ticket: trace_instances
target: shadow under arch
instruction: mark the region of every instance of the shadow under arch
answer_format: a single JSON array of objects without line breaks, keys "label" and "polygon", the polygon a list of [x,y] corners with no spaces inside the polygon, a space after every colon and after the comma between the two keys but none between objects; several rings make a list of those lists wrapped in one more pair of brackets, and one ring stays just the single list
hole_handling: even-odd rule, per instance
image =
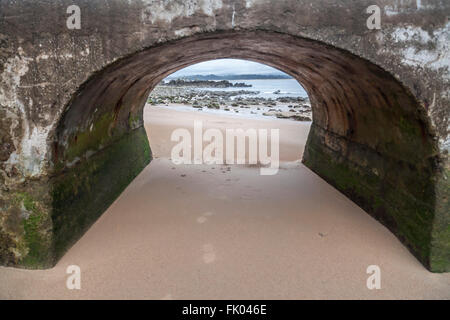
[{"label": "shadow under arch", "polygon": [[151,160],[151,153],[143,123],[143,109],[150,91],[166,76],[189,65],[213,59],[226,58],[244,59],[266,64],[289,74],[299,81],[308,93],[313,108],[313,120],[303,159],[306,165],[389,228],[428,269],[441,272],[448,267],[449,260],[445,245],[440,247],[435,225],[443,213],[435,208],[435,190],[438,149],[427,114],[412,95],[391,75],[374,64],[345,51],[320,42],[285,34],[265,31],[235,31],[200,34],[151,47],[116,61],[91,77],[72,98],[59,122],[54,135],[52,187],[53,206],[52,211],[53,235],[50,259],[46,264],[53,265],[64,253],[108,207],[124,189]]}]

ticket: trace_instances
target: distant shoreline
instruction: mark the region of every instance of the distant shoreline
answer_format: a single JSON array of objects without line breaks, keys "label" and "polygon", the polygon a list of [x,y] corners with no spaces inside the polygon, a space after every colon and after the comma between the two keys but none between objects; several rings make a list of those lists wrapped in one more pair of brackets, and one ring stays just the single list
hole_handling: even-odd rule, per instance
[{"label": "distant shoreline", "polygon": [[191,80],[179,79],[175,79],[167,82],[163,82],[163,86],[182,87],[205,88],[243,88],[252,87],[252,85],[249,85],[242,82],[232,83],[227,80]]},{"label": "distant shoreline", "polygon": [[237,74],[219,75],[212,74],[206,75],[200,75],[195,75],[184,76],[172,77],[168,76],[165,80],[167,81],[174,80],[188,80],[207,81],[226,80],[230,81],[237,80],[276,80],[291,79],[295,79],[289,75],[277,74],[247,74],[235,75]]}]

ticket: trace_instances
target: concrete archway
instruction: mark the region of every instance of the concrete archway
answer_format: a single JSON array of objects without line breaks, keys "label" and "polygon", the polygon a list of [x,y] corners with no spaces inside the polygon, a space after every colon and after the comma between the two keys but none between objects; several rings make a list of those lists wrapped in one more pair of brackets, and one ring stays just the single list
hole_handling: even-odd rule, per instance
[{"label": "concrete archway", "polygon": [[151,154],[143,127],[142,112],[148,94],[159,81],[172,72],[194,63],[217,58],[241,58],[261,62],[278,68],[294,76],[307,90],[311,98],[314,119],[303,159],[305,164],[387,226],[426,267],[432,267],[433,259],[431,243],[435,213],[433,205],[437,147],[426,116],[413,96],[389,74],[373,64],[349,53],[318,42],[274,32],[253,31],[249,32],[222,32],[190,37],[144,50],[112,64],[94,76],[82,86],[67,107],[55,133],[53,160],[55,166],[52,181],[54,258],[59,258],[64,252],[109,205],[132,180],[150,161]]},{"label": "concrete archway", "polygon": [[[415,1],[380,0],[344,1],[314,0],[276,0],[246,1],[242,0],[142,1],[66,0],[59,2],[27,0],[20,2],[7,0],[0,3],[0,206],[0,264],[38,268],[52,266],[152,158],[142,124],[142,108],[149,91],[166,75],[190,64],[216,58],[240,58],[257,61],[276,67],[292,75],[308,90],[313,106],[313,124],[303,160],[305,164],[391,229],[421,262],[432,271],[450,271],[450,231],[448,137],[449,108],[448,55],[449,5],[439,0],[429,0],[425,6]],[[383,29],[370,31],[366,26],[366,8],[375,3],[381,8]],[[66,26],[66,8],[75,3],[81,7],[82,29],[69,31]]]}]

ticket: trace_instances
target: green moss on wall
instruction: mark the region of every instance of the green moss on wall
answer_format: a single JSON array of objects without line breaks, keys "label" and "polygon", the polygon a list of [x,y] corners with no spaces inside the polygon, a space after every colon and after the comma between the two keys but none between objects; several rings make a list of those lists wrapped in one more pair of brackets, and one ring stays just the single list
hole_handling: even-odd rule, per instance
[{"label": "green moss on wall", "polygon": [[16,248],[16,244],[12,238],[4,229],[0,227],[0,265],[8,266],[10,265],[14,265],[18,262],[12,250]]},{"label": "green moss on wall", "polygon": [[29,268],[45,268],[53,265],[52,244],[51,238],[52,240],[51,230],[49,227],[51,224],[46,207],[27,192],[16,192],[15,204],[18,208],[22,206],[27,215],[22,218],[23,232],[23,237],[17,242],[17,249],[21,256],[19,261],[20,265]]},{"label": "green moss on wall", "polygon": [[431,269],[436,272],[450,272],[450,205],[449,201],[450,197],[450,169],[446,169],[441,172],[437,179],[436,190],[437,197],[436,202],[436,216],[433,224],[432,243],[432,250],[430,262]]},{"label": "green moss on wall", "polygon": [[84,233],[113,202],[120,194],[151,160],[151,153],[144,127],[132,131],[87,159],[66,170],[53,179],[53,212],[52,216],[56,258],[61,257],[70,246],[81,237]]},{"label": "green moss on wall", "polygon": [[130,113],[129,116],[128,120],[128,124],[129,128],[133,129],[142,125],[142,118],[140,115],[132,113]]},{"label": "green moss on wall", "polygon": [[103,113],[101,117],[92,123],[88,128],[83,131],[77,132],[71,135],[69,142],[69,146],[65,152],[65,160],[70,162],[74,160],[75,158],[84,156],[84,155],[89,149],[94,151],[98,150],[99,146],[107,144],[109,139],[111,138],[110,133],[110,128],[114,118],[114,115],[111,113]]},{"label": "green moss on wall", "polygon": [[[431,270],[436,272],[449,271],[449,250],[450,243],[448,217],[448,202],[437,200],[434,177],[428,168],[421,170],[421,166],[405,169],[408,165],[393,159],[370,154],[370,150],[363,151],[363,146],[358,145],[354,146],[350,141],[346,142],[347,154],[358,153],[358,162],[351,161],[342,154],[327,147],[323,140],[327,132],[313,125],[306,145],[303,163],[351,199],[392,231],[410,250],[421,262]],[[448,181],[440,188],[441,192],[448,194]],[[444,207],[436,210],[436,200],[439,205]],[[328,140],[336,137],[328,136]],[[376,172],[373,168],[380,168]],[[412,183],[414,186],[405,186]]]}]

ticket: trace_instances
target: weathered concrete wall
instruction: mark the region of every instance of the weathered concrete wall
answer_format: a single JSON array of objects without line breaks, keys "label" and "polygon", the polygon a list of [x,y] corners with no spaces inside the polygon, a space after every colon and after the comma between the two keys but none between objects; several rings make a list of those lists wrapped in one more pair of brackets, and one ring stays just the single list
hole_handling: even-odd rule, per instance
[{"label": "weathered concrete wall", "polygon": [[[142,136],[142,109],[146,96],[153,86],[166,75],[187,65],[209,59],[225,57],[245,58],[269,64],[290,73],[305,86],[313,102],[314,122],[305,153],[304,163],[389,227],[427,267],[435,271],[450,270],[449,184],[448,137],[449,100],[449,25],[450,4],[445,1],[340,1],[336,0],[234,1],[207,0],[189,1],[100,1],[0,1],[0,171],[2,215],[0,219],[0,260],[3,264],[42,267],[50,266],[86,229],[150,159],[148,144]],[[366,7],[375,3],[382,8],[381,30],[368,30]],[[67,7],[74,3],[81,7],[81,30],[66,29]],[[125,164],[110,162],[112,153]]]}]

